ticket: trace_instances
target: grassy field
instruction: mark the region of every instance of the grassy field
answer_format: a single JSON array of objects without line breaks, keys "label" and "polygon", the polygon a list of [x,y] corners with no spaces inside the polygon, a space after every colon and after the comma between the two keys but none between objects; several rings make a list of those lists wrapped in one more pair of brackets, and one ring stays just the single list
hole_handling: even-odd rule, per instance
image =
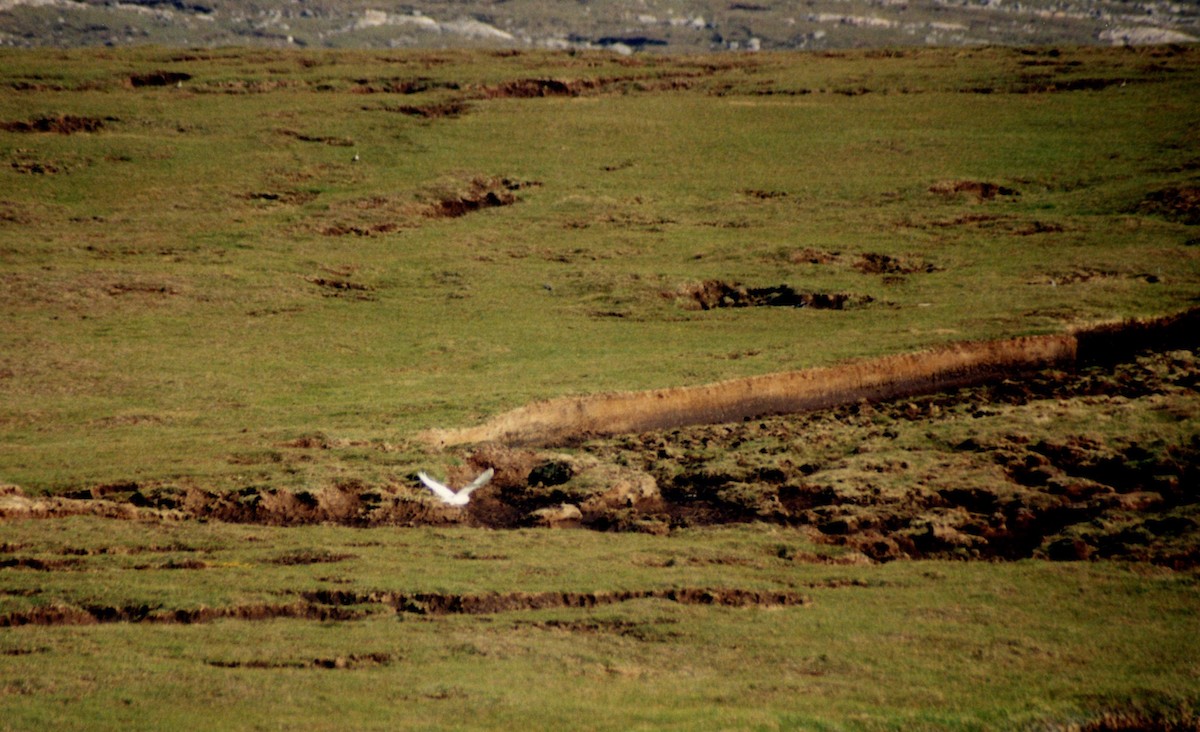
[{"label": "grassy field", "polygon": [[[560,727],[583,729],[1010,729],[1093,723],[1195,723],[1198,588],[1193,574],[1106,564],[903,562],[879,566],[845,564],[795,531],[760,526],[678,532],[670,537],[529,530],[496,534],[476,530],[303,528],[284,530],[228,525],[149,525],[70,519],[51,534],[40,522],[7,524],[5,534],[27,560],[42,560],[43,571],[5,569],[5,609],[48,601],[90,609],[97,618],[124,608],[125,622],[22,626],[0,630],[0,685],[5,729],[185,728],[199,713],[209,729],[385,729]],[[782,607],[727,607],[644,598],[586,608],[554,607],[473,614],[427,614],[365,599],[370,595],[419,588],[431,593],[579,592],[731,587],[798,592],[808,603]],[[164,622],[177,611],[204,607],[240,611],[208,622]],[[300,598],[322,589],[359,596],[360,604],[330,606]],[[312,619],[332,608],[348,613],[322,622]],[[283,607],[273,620],[263,607]]]},{"label": "grassy field", "polygon": [[[176,728],[201,710],[214,728],[508,727],[846,729],[974,728],[1167,722],[1195,725],[1200,676],[1196,663],[1196,359],[1186,351],[1144,363],[1108,397],[1086,384],[991,408],[994,393],[888,408],[712,431],[641,436],[566,451],[592,478],[644,469],[667,494],[710,481],[749,518],[770,519],[753,487],[773,467],[798,491],[817,481],[840,496],[838,510],[728,529],[636,524],[649,533],[313,526],[284,528],[161,518],[149,496],[222,495],[244,504],[277,494],[307,500],[323,491],[427,507],[415,470],[463,476],[484,457],[534,464],[548,455],[434,449],[417,437],[424,429],[467,426],[532,400],[604,391],[679,386],[930,348],[947,342],[1051,333],[1102,321],[1173,313],[1196,306],[1200,53],[1186,46],[1141,49],[994,49],[622,58],[605,54],[190,50],[0,51],[0,325],[0,512],[22,497],[113,497],[112,512],[140,522],[84,517],[0,522],[0,620],[0,668],[0,728]],[[831,546],[834,522],[862,522],[872,495],[903,504],[912,493],[1024,482],[1092,504],[1107,467],[1137,460],[1137,475],[1109,491],[1125,522],[1152,504],[1183,546],[1144,562],[872,562],[868,545]],[[711,307],[695,297],[708,283],[844,297],[841,308]],[[420,592],[444,600],[491,593],[541,597],[484,614],[419,614]],[[666,591],[803,593],[807,605],[719,606],[661,596]],[[591,607],[537,607],[546,593],[627,593],[638,596]],[[1081,513],[1077,531],[1135,544],[1108,514]],[[922,503],[930,536],[956,508]],[[999,506],[1009,523],[1044,504]]]},{"label": "grassy field", "polygon": [[[606,56],[478,56],[129,51],[5,54],[1,117],[11,125],[72,115],[102,126],[79,134],[0,132],[11,165],[3,180],[3,331],[0,477],[32,491],[53,491],[119,481],[191,481],[232,486],[264,480],[305,484],[340,477],[379,480],[415,464],[409,438],[420,429],[465,425],[534,399],[607,390],[681,385],[918,349],[939,342],[1058,331],[1074,323],[1175,311],[1194,303],[1198,273],[1185,201],[1147,205],[1147,197],[1194,181],[1196,69],[1190,50],[1082,51],[1064,57],[1014,51],[916,52],[888,60],[868,55],[687,58],[631,62]],[[770,307],[696,312],[671,294],[708,279],[871,297],[871,303],[834,312]],[[280,443],[317,433],[361,448],[299,464],[278,453]],[[503,98],[527,79],[593,80],[593,90],[547,98]],[[516,202],[444,219],[440,203],[494,188]],[[945,181],[987,182],[1010,195],[930,192]],[[465,107],[458,118],[424,119],[392,109],[453,104]],[[879,274],[856,267],[864,253],[895,258],[895,272]],[[130,87],[168,74],[190,74],[186,83]],[[1081,78],[1105,89],[1054,92]],[[415,80],[424,93],[387,93]]]}]

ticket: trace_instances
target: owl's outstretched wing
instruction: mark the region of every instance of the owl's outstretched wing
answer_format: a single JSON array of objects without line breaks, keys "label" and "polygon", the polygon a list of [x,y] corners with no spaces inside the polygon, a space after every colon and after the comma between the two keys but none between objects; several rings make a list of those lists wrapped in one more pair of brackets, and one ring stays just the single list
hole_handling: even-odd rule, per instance
[{"label": "owl's outstretched wing", "polygon": [[459,491],[459,494],[465,497],[475,490],[485,485],[490,481],[494,474],[494,469],[489,468],[468,485]]},{"label": "owl's outstretched wing", "polygon": [[418,477],[424,485],[432,491],[445,502],[452,502],[456,496],[455,492],[448,487],[436,481],[423,472],[419,472]]}]

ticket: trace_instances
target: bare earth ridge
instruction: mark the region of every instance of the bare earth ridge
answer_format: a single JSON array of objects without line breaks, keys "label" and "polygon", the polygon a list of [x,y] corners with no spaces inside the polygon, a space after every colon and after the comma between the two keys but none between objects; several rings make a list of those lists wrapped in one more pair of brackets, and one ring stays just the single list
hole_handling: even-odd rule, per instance
[{"label": "bare earth ridge", "polygon": [[512,445],[555,445],[591,436],[647,431],[688,425],[729,422],[766,415],[809,411],[862,401],[880,401],[962,387],[1028,371],[1083,362],[1111,360],[1118,352],[1154,344],[1178,342],[1200,326],[1200,310],[1194,309],[1184,313],[1152,320],[1100,325],[1063,335],[1030,336],[998,341],[956,343],[936,350],[890,356],[824,368],[764,375],[698,386],[564,398],[535,403],[502,414],[477,427],[429,431],[425,436],[433,444],[447,446],[494,441]]}]

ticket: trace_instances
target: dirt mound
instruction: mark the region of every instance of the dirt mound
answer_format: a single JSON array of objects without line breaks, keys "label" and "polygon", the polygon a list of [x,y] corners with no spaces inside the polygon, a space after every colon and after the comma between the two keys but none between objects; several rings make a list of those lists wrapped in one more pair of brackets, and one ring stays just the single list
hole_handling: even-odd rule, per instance
[{"label": "dirt mound", "polygon": [[435,198],[426,208],[425,215],[434,218],[456,218],[484,209],[511,205],[517,202],[516,191],[538,184],[518,181],[509,178],[477,176],[467,181],[465,186],[434,192]]},{"label": "dirt mound", "polygon": [[437,90],[447,90],[456,91],[462,88],[458,82],[438,80],[428,77],[377,79],[361,78],[355,80],[356,86],[351,89],[351,93],[366,94],[375,94],[379,93],[408,95]]},{"label": "dirt mound", "polygon": [[496,85],[483,87],[480,91],[485,98],[530,98],[560,96],[578,96],[586,92],[598,90],[612,83],[611,80],[593,79],[579,79],[569,80],[528,78],[509,81]]},{"label": "dirt mound", "polygon": [[1058,79],[1035,76],[1030,75],[1023,83],[1011,88],[1012,93],[1029,94],[1081,91],[1100,91],[1112,86],[1124,85],[1127,80],[1123,78],[1092,78]]},{"label": "dirt mound", "polygon": [[313,276],[303,278],[308,282],[321,288],[326,297],[348,297],[358,300],[375,300],[372,294],[373,288],[367,285],[345,279]]},{"label": "dirt mound", "polygon": [[1160,216],[1169,220],[1191,225],[1200,224],[1200,187],[1192,186],[1184,186],[1159,190],[1148,194],[1137,207],[1138,212]]},{"label": "dirt mound", "polygon": [[315,191],[289,190],[283,191],[259,191],[243,193],[239,197],[245,200],[292,205],[301,205],[315,200],[319,194]]},{"label": "dirt mound", "polygon": [[389,665],[393,659],[392,655],[387,653],[370,653],[368,654],[351,654],[339,656],[289,661],[275,659],[242,661],[208,660],[208,665],[219,668],[280,669],[287,668],[306,669],[310,668],[336,670],[367,668]]},{"label": "dirt mound", "polygon": [[[656,599],[682,604],[740,608],[759,607],[767,608],[808,606],[811,601],[807,596],[790,590],[756,590],[736,588],[673,588],[664,589],[582,592],[559,592],[459,593],[319,590],[298,593],[301,599],[291,603],[238,605],[220,608],[201,607],[197,608],[165,609],[144,604],[123,606],[85,605],[53,605],[0,614],[0,628],[33,625],[54,626],[111,623],[193,624],[229,619],[257,621],[283,618],[325,621],[351,621],[368,617],[376,612],[369,606],[383,606],[392,612],[417,615],[484,614],[557,608],[589,608],[646,599]],[[388,663],[390,655],[366,654],[302,661],[303,667],[340,668]],[[245,662],[227,662],[241,667]]]},{"label": "dirt mound", "polygon": [[730,422],[756,416],[822,409],[863,400],[877,401],[978,383],[1012,374],[1074,362],[1076,345],[1074,336],[1038,336],[995,342],[957,344],[928,352],[892,356],[833,367],[744,378],[700,386],[567,398],[536,403],[504,413],[477,427],[426,432],[425,438],[435,444],[446,445],[491,441],[513,444],[560,444],[595,435],[630,433],[693,424]]},{"label": "dirt mound", "polygon": [[147,87],[155,87],[176,85],[192,79],[192,75],[184,72],[170,71],[155,71],[130,75],[127,79],[127,85],[134,88]]},{"label": "dirt mound", "polygon": [[0,615],[0,627],[16,627],[28,625],[90,625],[106,623],[197,624],[223,619],[262,620],[285,618],[326,621],[359,619],[366,615],[360,610],[303,602],[286,604],[256,604],[227,607],[166,610],[148,605],[113,606],[91,605],[78,606],[54,605],[7,613]]},{"label": "dirt mound", "polygon": [[418,190],[405,194],[371,196],[335,203],[322,212],[312,215],[305,227],[327,236],[343,236],[350,235],[367,237],[396,232],[406,228],[419,226],[430,220],[456,218],[493,208],[509,206],[519,202],[518,191],[539,186],[538,181],[525,181],[503,176],[480,174],[454,174],[433,180]]},{"label": "dirt mound", "polygon": [[115,121],[115,118],[101,118],[70,115],[61,115],[56,117],[43,117],[28,121],[16,121],[0,123],[0,128],[10,132],[27,133],[38,132],[55,133],[67,135],[83,132],[96,132],[103,128],[106,122]]},{"label": "dirt mound", "polygon": [[932,264],[921,262],[912,262],[904,258],[880,253],[863,253],[853,265],[855,269],[866,274],[903,275],[918,273],[930,273],[938,271],[937,267]]},{"label": "dirt mound", "polygon": [[[425,433],[425,440],[440,446],[492,441],[510,444],[564,444],[590,436],[637,432],[694,424],[729,422],[758,416],[816,410],[865,400],[880,401],[956,388],[1052,367],[1112,358],[1129,358],[1139,349],[1150,347],[1178,347],[1193,340],[1200,329],[1200,309],[1178,315],[1146,321],[1132,321],[1083,329],[1069,335],[1025,337],[1001,341],[959,343],[920,353],[896,355],[806,371],[778,373],[699,386],[573,397],[534,403],[496,416],[481,426],[450,430],[435,430]],[[718,282],[702,292],[717,294],[730,291]]]},{"label": "dirt mound", "polygon": [[790,252],[785,255],[787,260],[793,264],[816,264],[820,265],[836,263],[841,257],[840,252],[814,249],[810,247]]},{"label": "dirt mound", "polygon": [[935,183],[928,188],[929,192],[944,196],[964,195],[981,201],[994,199],[998,196],[1017,196],[1021,194],[1017,190],[989,182],[966,180],[948,180]]},{"label": "dirt mound", "polygon": [[873,300],[868,296],[843,293],[800,292],[785,284],[765,287],[748,287],[720,280],[707,280],[701,283],[680,288],[676,296],[684,301],[686,305],[704,310],[719,308],[765,307],[784,307],[841,310],[849,306],[869,303]]},{"label": "dirt mound", "polygon": [[1099,420],[1119,418],[1133,400],[1145,400],[1145,407],[1195,415],[1200,359],[1187,350],[1145,356],[1112,369],[1094,366],[1074,374],[1051,371],[912,401],[851,405],[813,415],[688,428],[586,443],[585,449],[599,458],[638,466],[656,478],[663,496],[658,515],[672,527],[751,521],[811,527],[819,540],[855,549],[875,561],[924,557],[1014,559],[1038,556],[1064,561],[1094,558],[1133,559],[1180,569],[1200,565],[1200,439],[1187,432],[1115,439],[1058,431],[1036,438],[1019,431],[909,451],[888,447],[896,422],[919,421],[937,434],[950,423],[973,433],[972,423],[1007,410],[1015,414],[1095,409]]},{"label": "dirt mound", "polygon": [[384,111],[394,112],[424,119],[458,118],[469,111],[470,106],[463,102],[451,101],[441,103],[422,105],[404,105],[383,107]]},{"label": "dirt mound", "polygon": [[682,588],[670,589],[582,592],[519,592],[466,594],[444,593],[408,593],[374,592],[368,593],[328,590],[303,593],[304,598],[314,604],[334,607],[385,604],[399,612],[426,615],[467,614],[491,614],[504,612],[558,608],[588,608],[645,599],[661,599],[681,604],[732,607],[785,607],[809,605],[810,601],[807,596],[789,590],[751,590],[735,588]]},{"label": "dirt mound", "polygon": [[334,136],[312,135],[307,134],[294,130],[285,128],[276,130],[277,134],[295,139],[304,142],[313,142],[338,147],[353,147],[355,144],[353,140]]},{"label": "dirt mound", "polygon": [[19,160],[11,162],[11,166],[17,173],[36,175],[53,175],[61,172],[62,168],[56,164],[42,161],[30,160]]}]

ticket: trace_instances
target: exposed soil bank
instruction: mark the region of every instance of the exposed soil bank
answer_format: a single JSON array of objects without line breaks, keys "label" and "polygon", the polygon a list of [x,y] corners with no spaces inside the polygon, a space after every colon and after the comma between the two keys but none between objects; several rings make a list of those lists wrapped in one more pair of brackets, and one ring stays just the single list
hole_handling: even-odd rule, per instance
[{"label": "exposed soil bank", "polygon": [[364,616],[362,612],[346,608],[317,605],[305,602],[287,604],[261,604],[216,608],[204,608],[165,610],[144,605],[121,607],[92,605],[82,607],[61,605],[54,605],[0,615],[0,627],[14,627],[28,625],[87,625],[120,622],[167,624],[190,624],[211,622],[220,619],[265,620],[283,618],[329,621],[334,620],[353,620]]},{"label": "exposed soil bank", "polygon": [[960,343],[929,351],[884,357],[830,367],[736,379],[700,386],[556,399],[527,405],[497,416],[480,426],[427,432],[426,439],[443,446],[494,441],[511,445],[550,445],[570,443],[591,436],[639,432],[690,425],[733,422],[749,418],[822,409],[864,401],[874,402],[953,389],[1041,369],[1124,360],[1144,348],[1176,348],[1195,340],[1200,330],[1200,308],[1176,315],[1097,326],[1062,335],[1033,336],[997,341]]},{"label": "exposed soil bank", "polygon": [[[356,481],[297,490],[260,485],[234,491],[124,481],[81,489],[65,496],[29,497],[19,487],[0,485],[0,520],[52,518],[81,514],[140,521],[214,520],[282,526],[331,523],[349,526],[464,525],[496,529],[526,527],[646,532],[664,536],[679,528],[751,521],[802,528],[809,540],[846,547],[848,552],[825,558],[781,543],[777,557],[788,562],[857,564],[906,558],[1128,560],[1187,570],[1200,564],[1200,349],[1142,353],[1123,363],[1047,370],[962,389],[878,403],[855,402],[829,410],[588,440],[575,452],[554,452],[489,443],[470,449],[460,466],[446,469],[452,482],[465,482],[490,467],[495,477],[464,509],[437,503],[411,474],[369,485]],[[71,572],[88,570],[78,555],[27,557],[20,543],[0,543],[0,572]],[[387,602],[435,611],[446,603],[457,607],[532,602],[598,602],[604,597],[562,599],[555,596],[516,599],[389,596]],[[276,557],[275,564],[311,564],[342,561],[350,556],[304,549]],[[125,608],[99,615],[150,622],[163,616],[159,609]],[[204,571],[211,566],[201,559],[188,558],[136,568]],[[336,449],[318,435],[283,443],[280,449]],[[1111,353],[1097,334],[1081,351],[1087,357]],[[9,622],[55,622],[53,618],[11,618]],[[288,604],[284,612],[308,613],[303,607]],[[172,544],[148,551],[182,551]]]},{"label": "exposed soil bank", "polygon": [[461,614],[486,614],[518,610],[532,610],[552,608],[588,608],[643,599],[661,599],[681,604],[732,607],[774,607],[807,605],[810,601],[806,596],[790,591],[770,591],[729,588],[680,588],[672,589],[585,592],[522,592],[467,594],[439,593],[364,593],[329,591],[306,593],[306,599],[324,605],[342,606],[381,603],[391,606],[398,612],[428,615]]},{"label": "exposed soil bank", "polygon": [[[24,133],[43,132],[67,135],[82,132],[95,132],[103,128],[106,120],[92,117],[84,117],[72,115],[62,115],[55,117],[43,117],[30,121],[14,121],[0,123],[0,129],[12,132]],[[115,121],[112,117],[106,121]]]},{"label": "exposed soil bank", "polygon": [[553,608],[588,608],[643,599],[660,599],[681,604],[729,607],[789,607],[810,605],[808,596],[785,590],[752,590],[733,588],[678,588],[605,592],[520,592],[465,594],[448,593],[358,592],[320,590],[300,593],[304,600],[286,604],[260,604],[228,607],[167,610],[148,606],[50,606],[0,615],[0,627],[31,625],[86,625],[119,622],[165,624],[190,624],[211,622],[220,619],[265,620],[284,618],[330,621],[344,621],[365,618],[371,613],[362,606],[383,605],[396,612],[422,615],[483,614]]}]

